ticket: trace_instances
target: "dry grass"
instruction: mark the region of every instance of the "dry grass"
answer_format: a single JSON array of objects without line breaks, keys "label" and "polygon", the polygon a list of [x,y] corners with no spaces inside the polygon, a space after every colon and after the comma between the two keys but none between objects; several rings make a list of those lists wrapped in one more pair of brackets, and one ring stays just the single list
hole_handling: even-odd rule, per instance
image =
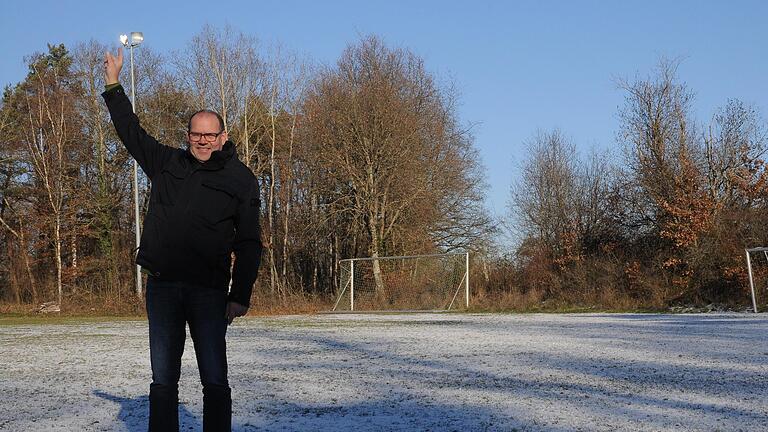
[{"label": "dry grass", "polygon": [[289,294],[285,296],[270,293],[262,294],[257,293],[252,297],[251,306],[248,315],[257,316],[282,315],[291,314],[313,314],[326,311],[330,311],[333,307],[334,299],[328,297],[306,294]]},{"label": "dry grass", "polygon": [[633,298],[610,288],[584,293],[578,293],[570,292],[566,295],[552,296],[547,297],[542,290],[534,288],[523,291],[514,288],[506,291],[487,292],[483,290],[477,290],[470,299],[470,311],[477,312],[566,312],[646,311],[650,312],[666,310],[666,305],[661,301],[655,301],[646,298],[642,299]]},{"label": "dry grass", "polygon": [[[94,317],[98,316],[115,317],[146,317],[144,297],[131,293],[121,295],[117,297],[113,295],[97,295],[88,293],[80,295],[72,294],[62,298],[61,312],[47,313],[40,313],[40,304],[4,302],[0,302],[0,315],[13,316],[40,317]],[[330,310],[333,306],[333,300],[319,296],[297,294],[282,296],[258,293],[253,296],[248,316],[260,316],[294,314],[311,314]]]}]

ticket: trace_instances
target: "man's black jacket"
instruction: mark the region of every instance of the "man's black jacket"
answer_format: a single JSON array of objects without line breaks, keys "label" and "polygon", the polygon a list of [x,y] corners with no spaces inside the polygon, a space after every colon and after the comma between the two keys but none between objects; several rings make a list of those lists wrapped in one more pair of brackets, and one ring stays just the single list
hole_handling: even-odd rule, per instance
[{"label": "man's black jacket", "polygon": [[229,299],[248,307],[251,293],[258,271],[262,249],[259,219],[260,205],[258,184],[254,175],[238,158],[233,143],[227,141],[221,151],[213,152],[209,160],[204,163],[197,161],[189,151],[160,144],[142,128],[122,87],[118,86],[102,93],[105,100],[118,136],[152,182],[150,198],[136,263],[159,279],[189,282],[195,285],[227,290],[230,282],[231,252],[235,255]]}]

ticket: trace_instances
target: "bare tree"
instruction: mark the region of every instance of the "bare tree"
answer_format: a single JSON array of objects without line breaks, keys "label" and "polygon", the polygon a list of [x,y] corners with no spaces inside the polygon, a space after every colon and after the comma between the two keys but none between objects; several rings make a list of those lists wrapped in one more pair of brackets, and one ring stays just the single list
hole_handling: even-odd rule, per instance
[{"label": "bare tree", "polygon": [[752,207],[762,197],[758,190],[754,190],[750,193],[744,189],[751,185],[759,187],[765,180],[764,158],[768,142],[768,129],[760,120],[758,111],[738,100],[731,100],[716,113],[704,137],[707,180],[708,189],[712,199],[723,203],[723,209],[735,206],[746,208]]},{"label": "bare tree", "polygon": [[520,182],[512,190],[511,207],[522,236],[537,238],[557,257],[563,254],[564,238],[576,229],[579,188],[579,161],[574,144],[558,130],[547,133],[539,132],[528,144],[528,160],[523,168]]},{"label": "bare tree", "polygon": [[49,54],[37,54],[30,59],[30,72],[25,82],[16,87],[13,102],[16,112],[25,114],[17,117],[19,134],[19,140],[23,142],[28,162],[34,175],[33,182],[41,191],[48,209],[48,220],[52,234],[58,303],[61,304],[62,294],[62,228],[66,214],[65,201],[71,189],[72,164],[70,150],[79,127],[77,118],[73,111],[71,102],[78,94],[78,89],[71,76],[71,58],[63,45],[49,47]]},{"label": "bare tree", "polygon": [[694,96],[685,85],[677,82],[676,73],[679,62],[661,58],[654,76],[646,79],[620,80],[619,85],[626,95],[624,107],[620,113],[621,125],[620,138],[626,146],[626,162],[639,186],[644,192],[646,210],[640,214],[645,218],[646,229],[662,226],[667,215],[662,206],[662,202],[671,202],[676,195],[675,178],[680,176],[686,163],[695,163],[696,152],[695,145],[695,131],[689,118],[689,110]]},{"label": "bare tree", "polygon": [[239,135],[230,131],[231,126],[242,116],[247,104],[249,95],[254,87],[253,79],[258,76],[259,61],[257,55],[256,40],[252,37],[236,31],[229,26],[219,29],[207,24],[190,42],[185,51],[177,52],[173,62],[178,71],[178,78],[184,83],[184,87],[190,90],[194,96],[193,107],[198,108],[211,108],[217,110],[224,120],[225,130],[235,136]]},{"label": "bare tree", "polygon": [[[20,214],[12,209],[5,196],[0,204],[0,224],[12,235],[18,240],[18,250],[24,262],[24,269],[28,279],[29,289],[31,296],[32,303],[38,303],[38,296],[35,279],[32,272],[30,257],[29,244],[25,233],[25,229],[23,219]],[[14,213],[17,228],[15,229],[5,220],[4,215],[11,212]],[[22,299],[22,295],[21,288],[16,287],[16,297],[17,303],[21,303]]]},{"label": "bare tree", "polygon": [[[307,97],[306,113],[309,137],[333,183],[329,188],[335,196],[331,200],[336,213],[347,214],[366,235],[368,252],[373,259],[395,249],[394,243],[399,234],[407,231],[406,221],[420,224],[412,227],[412,232],[430,233],[438,220],[442,222],[438,208],[445,195],[457,192],[440,186],[451,183],[446,178],[472,166],[455,164],[463,156],[472,158],[472,153],[456,149],[470,141],[456,137],[462,133],[454,127],[449,93],[436,85],[432,76],[426,72],[422,60],[406,50],[388,48],[377,37],[368,37],[345,51],[336,67],[322,72]],[[379,290],[384,286],[378,260],[373,260],[373,269],[376,285]]]},{"label": "bare tree", "polygon": [[620,84],[626,95],[626,103],[620,114],[622,124],[622,136],[627,152],[627,159],[634,181],[641,193],[634,196],[644,199],[640,207],[643,218],[637,238],[645,237],[659,252],[653,255],[653,266],[666,272],[678,299],[695,291],[694,281],[697,267],[697,249],[711,227],[716,209],[716,204],[707,186],[705,157],[700,136],[689,114],[693,96],[686,86],[678,81],[676,75],[677,62],[662,59],[654,76]]}]

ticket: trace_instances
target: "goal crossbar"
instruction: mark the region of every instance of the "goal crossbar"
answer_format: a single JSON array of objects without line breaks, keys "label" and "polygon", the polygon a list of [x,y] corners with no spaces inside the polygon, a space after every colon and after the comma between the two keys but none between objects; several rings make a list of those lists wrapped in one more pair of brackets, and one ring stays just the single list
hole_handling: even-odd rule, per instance
[{"label": "goal crossbar", "polygon": [[339,263],[354,261],[368,261],[385,260],[408,259],[451,256],[464,256],[469,254],[467,253],[447,253],[443,254],[429,254],[419,255],[397,256],[370,257],[354,258],[340,259]]}]

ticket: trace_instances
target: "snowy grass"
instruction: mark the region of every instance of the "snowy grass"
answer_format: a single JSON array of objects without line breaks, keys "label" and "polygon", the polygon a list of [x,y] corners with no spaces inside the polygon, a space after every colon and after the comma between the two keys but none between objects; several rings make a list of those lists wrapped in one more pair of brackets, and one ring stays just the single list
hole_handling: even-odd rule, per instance
[{"label": "snowy grass", "polygon": [[131,321],[142,321],[146,318],[137,317],[93,316],[79,316],[55,315],[10,315],[0,315],[0,327],[6,326],[29,325],[42,325],[75,324],[97,323],[104,322]]},{"label": "snowy grass", "polygon": [[[768,315],[734,314],[689,315],[593,314],[556,315],[426,314],[400,315],[324,315],[242,319],[229,328],[228,346],[234,402],[234,429],[242,431],[348,430],[517,431],[627,430],[640,431],[746,431],[763,430],[768,422]],[[146,431],[147,395],[150,378],[147,330],[145,321],[63,320],[59,324],[29,323],[20,318],[0,321],[0,431]],[[192,345],[189,338],[183,359],[180,416],[183,430],[201,430],[202,400]]]}]

